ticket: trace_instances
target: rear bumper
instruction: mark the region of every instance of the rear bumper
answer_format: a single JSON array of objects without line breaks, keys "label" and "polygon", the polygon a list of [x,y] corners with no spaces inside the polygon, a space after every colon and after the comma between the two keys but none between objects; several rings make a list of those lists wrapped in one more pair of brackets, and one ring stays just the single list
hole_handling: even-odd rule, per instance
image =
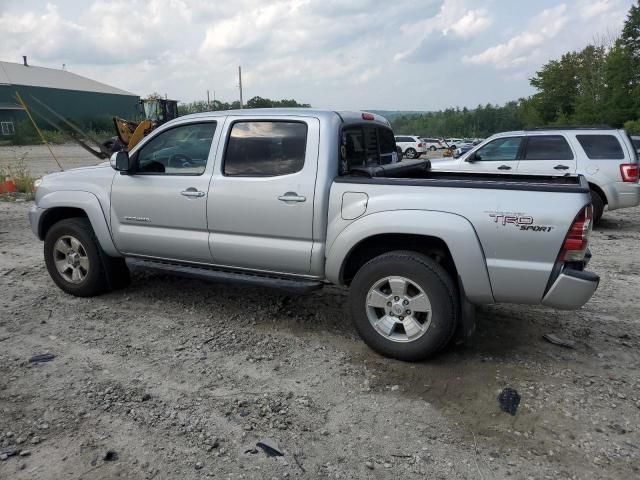
[{"label": "rear bumper", "polygon": [[608,200],[608,209],[611,210],[622,208],[634,207],[640,205],[640,183],[622,182],[616,182],[612,187],[611,192],[607,192]]},{"label": "rear bumper", "polygon": [[571,310],[579,308],[585,304],[590,299],[597,288],[600,280],[599,276],[594,273],[566,268],[560,274],[544,297],[541,303],[546,306],[553,307],[558,309]]}]

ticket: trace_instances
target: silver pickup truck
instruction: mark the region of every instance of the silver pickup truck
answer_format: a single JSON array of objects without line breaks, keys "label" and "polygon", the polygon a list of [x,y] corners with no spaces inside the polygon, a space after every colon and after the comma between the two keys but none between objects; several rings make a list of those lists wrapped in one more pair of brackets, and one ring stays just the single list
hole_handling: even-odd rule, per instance
[{"label": "silver pickup truck", "polygon": [[353,321],[364,341],[381,354],[408,361],[423,359],[444,347],[456,335],[464,337],[473,330],[473,305],[501,302],[542,305],[573,310],[588,301],[598,286],[599,276],[585,270],[592,216],[588,184],[582,176],[535,176],[430,172],[428,160],[398,161],[392,129],[384,118],[372,114],[295,109],[272,109],[218,112],[184,116],[158,128],[129,153],[117,152],[108,164],[51,174],[37,182],[36,204],[29,213],[33,231],[44,243],[45,262],[52,279],[65,293],[90,297],[128,284],[130,266],[210,279],[260,284],[302,292],[319,288],[328,283],[350,287],[350,308]]}]

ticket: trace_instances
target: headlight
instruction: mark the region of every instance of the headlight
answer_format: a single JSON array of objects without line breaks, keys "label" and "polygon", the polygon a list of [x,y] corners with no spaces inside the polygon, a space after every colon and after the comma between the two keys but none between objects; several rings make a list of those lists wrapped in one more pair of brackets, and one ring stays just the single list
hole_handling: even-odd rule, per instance
[{"label": "headlight", "polygon": [[33,183],[33,189],[34,193],[36,192],[38,188],[41,184],[42,182],[42,178],[38,178],[40,179],[36,179]]}]

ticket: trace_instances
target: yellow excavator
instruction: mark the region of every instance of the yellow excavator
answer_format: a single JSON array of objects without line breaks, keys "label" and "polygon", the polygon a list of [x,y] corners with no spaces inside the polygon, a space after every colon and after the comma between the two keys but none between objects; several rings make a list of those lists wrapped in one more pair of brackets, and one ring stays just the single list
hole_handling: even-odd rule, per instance
[{"label": "yellow excavator", "polygon": [[144,119],[139,122],[132,121],[117,117],[113,118],[117,136],[104,143],[104,146],[114,152],[121,150],[129,151],[154,129],[178,116],[177,101],[159,98],[152,98],[150,99],[144,99],[140,101],[144,115]]},{"label": "yellow excavator", "polygon": [[27,109],[35,114],[50,126],[65,134],[69,135],[71,139],[88,152],[100,159],[108,159],[114,152],[124,150],[129,151],[154,129],[178,116],[177,101],[159,98],[140,99],[142,110],[141,115],[144,119],[138,122],[123,119],[119,117],[113,117],[117,136],[101,142],[89,132],[85,131],[68,119],[59,114],[49,106],[32,95],[29,102],[29,106],[20,99],[20,103]]}]

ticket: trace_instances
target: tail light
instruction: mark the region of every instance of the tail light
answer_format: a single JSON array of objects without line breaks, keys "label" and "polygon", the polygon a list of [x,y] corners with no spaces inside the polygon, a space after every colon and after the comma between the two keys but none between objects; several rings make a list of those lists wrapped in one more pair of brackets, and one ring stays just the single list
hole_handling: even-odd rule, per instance
[{"label": "tail light", "polygon": [[620,164],[620,170],[623,182],[638,182],[640,173],[638,164]]},{"label": "tail light", "polygon": [[417,147],[419,148],[423,148],[424,146],[424,144],[422,143],[418,143]]},{"label": "tail light", "polygon": [[559,261],[564,262],[580,262],[584,260],[588,245],[588,240],[592,229],[593,209],[591,205],[582,208],[575,218],[565,238],[559,257]]}]

